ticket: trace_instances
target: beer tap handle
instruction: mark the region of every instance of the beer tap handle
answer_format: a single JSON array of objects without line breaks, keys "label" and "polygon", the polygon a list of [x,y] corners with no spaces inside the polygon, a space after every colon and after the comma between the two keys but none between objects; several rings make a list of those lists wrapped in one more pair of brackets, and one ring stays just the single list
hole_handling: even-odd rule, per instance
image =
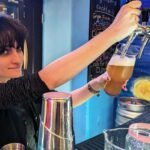
[{"label": "beer tap handle", "polygon": [[137,1],[135,0],[126,0],[126,4],[132,1]]},{"label": "beer tap handle", "polygon": [[149,10],[147,9],[143,9],[142,12],[141,16],[142,14],[142,25],[147,25],[149,18]]},{"label": "beer tap handle", "polygon": [[132,1],[135,1],[133,0],[126,0],[126,3],[128,3]]},{"label": "beer tap handle", "polygon": [[[121,56],[122,57],[124,57],[126,54],[128,50],[128,49],[133,41],[136,37],[137,36],[139,31],[137,31],[139,30],[135,31],[130,35],[126,44],[125,45],[125,46],[122,51]],[[126,3],[128,3],[132,1],[136,1],[134,0],[126,0]]]},{"label": "beer tap handle", "polygon": [[[143,28],[142,25],[138,24],[140,25],[138,26],[137,30],[136,30],[130,35],[126,44],[125,45],[125,46],[122,51],[121,56],[122,57],[124,57],[125,56],[127,52],[129,47],[130,47],[131,43],[133,42],[137,35],[142,33],[143,32]],[[134,0],[126,0],[126,3],[128,3],[132,1],[136,1]]]},{"label": "beer tap handle", "polygon": [[140,59],[142,55],[144,49],[149,40],[149,38],[146,34],[144,37],[143,43],[139,51],[138,58]]}]

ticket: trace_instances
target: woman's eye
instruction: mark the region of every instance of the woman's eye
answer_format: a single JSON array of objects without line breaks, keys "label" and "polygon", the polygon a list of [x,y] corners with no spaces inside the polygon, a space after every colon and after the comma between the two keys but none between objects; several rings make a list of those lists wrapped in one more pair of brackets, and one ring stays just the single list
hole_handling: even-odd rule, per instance
[{"label": "woman's eye", "polygon": [[22,50],[22,48],[21,47],[17,47],[17,52],[23,51]]},{"label": "woman's eye", "polygon": [[5,49],[2,54],[3,55],[7,55],[9,53],[10,49],[9,47],[5,47]]},{"label": "woman's eye", "polygon": [[6,50],[3,52],[3,55],[7,55],[9,52],[10,51]]},{"label": "woman's eye", "polygon": [[2,54],[0,55],[8,55],[9,54],[9,50],[4,50]]}]

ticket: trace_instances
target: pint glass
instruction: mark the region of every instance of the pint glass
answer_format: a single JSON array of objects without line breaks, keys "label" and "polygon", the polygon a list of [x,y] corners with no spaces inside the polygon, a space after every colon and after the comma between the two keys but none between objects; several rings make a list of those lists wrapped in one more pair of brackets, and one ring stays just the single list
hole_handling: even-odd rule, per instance
[{"label": "pint glass", "polygon": [[148,123],[133,123],[135,124],[131,124],[129,127],[128,134],[126,136],[126,150],[150,150],[150,124]]},{"label": "pint glass", "polygon": [[119,44],[117,47],[115,52],[112,57],[107,66],[107,70],[108,74],[110,77],[111,78],[110,81],[107,82],[104,89],[106,93],[112,96],[114,96],[118,95],[121,91],[122,86],[132,75],[136,59],[137,53],[138,55],[138,50],[136,46],[132,45],[129,48],[125,56],[122,56],[121,53],[125,45],[126,44]]}]

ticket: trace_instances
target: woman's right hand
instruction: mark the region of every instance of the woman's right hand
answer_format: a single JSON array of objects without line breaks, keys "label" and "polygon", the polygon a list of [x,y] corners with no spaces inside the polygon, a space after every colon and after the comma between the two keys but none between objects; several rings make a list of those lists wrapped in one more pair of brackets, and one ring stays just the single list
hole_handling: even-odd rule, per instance
[{"label": "woman's right hand", "polygon": [[117,42],[123,39],[128,36],[132,33],[133,33],[134,30],[137,29],[139,22],[139,17],[141,13],[141,12],[140,8],[142,4],[140,0],[135,0],[133,1],[128,3],[122,6],[115,19],[112,24],[108,27],[108,30],[112,30],[110,31],[113,32],[115,36],[114,35],[115,41],[116,42]]}]

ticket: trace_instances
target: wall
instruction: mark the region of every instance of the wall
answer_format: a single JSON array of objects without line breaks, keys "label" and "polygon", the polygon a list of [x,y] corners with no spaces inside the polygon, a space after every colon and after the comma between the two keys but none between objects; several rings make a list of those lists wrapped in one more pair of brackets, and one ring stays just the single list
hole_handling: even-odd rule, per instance
[{"label": "wall", "polygon": [[[44,6],[43,4],[44,11],[43,34],[43,66],[61,56],[71,51],[88,41],[89,25],[89,20],[90,0],[82,0],[78,1],[68,0],[44,0]],[[113,97],[110,97],[104,94],[102,90],[100,97],[96,97],[96,96],[92,98],[87,102],[81,106],[76,108],[73,110],[74,120],[74,126],[76,143],[78,143],[94,136],[100,133],[105,129],[113,127]],[[82,86],[87,82],[87,69],[85,69],[71,81],[59,88],[59,90],[67,92],[73,90]]]},{"label": "wall", "polygon": [[[43,57],[42,55],[43,61],[43,66],[47,65],[50,61],[51,62],[57,58],[58,58],[69,52],[70,52],[71,46],[71,22],[72,9],[71,6],[72,2],[69,0],[44,0],[43,3]],[[68,91],[70,91],[71,87],[71,83],[69,82],[58,89]]]}]

